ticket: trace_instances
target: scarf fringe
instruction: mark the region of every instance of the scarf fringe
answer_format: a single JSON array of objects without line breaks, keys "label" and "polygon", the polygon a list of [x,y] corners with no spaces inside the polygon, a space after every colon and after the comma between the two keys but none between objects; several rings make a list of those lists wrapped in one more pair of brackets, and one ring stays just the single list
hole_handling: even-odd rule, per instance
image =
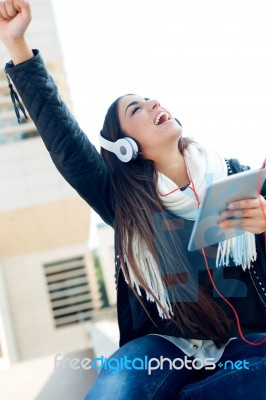
[{"label": "scarf fringe", "polygon": [[242,232],[244,233],[237,236],[219,243],[217,252],[216,263],[216,268],[223,266],[228,266],[230,262],[231,257],[236,265],[241,265],[243,270],[250,269],[252,262],[256,260],[257,256],[256,248],[255,235],[252,233],[246,231]]},{"label": "scarf fringe", "polygon": [[[134,253],[139,262],[139,272],[143,280],[145,281],[151,292],[153,292],[161,304],[164,309],[164,311],[156,301],[156,304],[159,315],[162,319],[170,319],[174,315],[171,303],[169,297],[168,292],[164,284],[157,264],[151,254],[147,249],[145,250],[140,246],[137,239],[133,237],[133,247]],[[136,288],[137,293],[141,298],[141,286],[137,278],[130,267],[127,257],[125,255],[125,261],[128,266],[128,271],[131,285]],[[154,303],[155,301],[154,297],[146,290],[145,291],[147,300]]]}]

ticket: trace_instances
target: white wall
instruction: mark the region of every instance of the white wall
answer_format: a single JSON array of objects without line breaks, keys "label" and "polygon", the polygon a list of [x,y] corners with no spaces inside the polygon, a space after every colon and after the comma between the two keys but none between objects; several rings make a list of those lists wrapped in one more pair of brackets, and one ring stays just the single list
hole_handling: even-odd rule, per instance
[{"label": "white wall", "polygon": [[18,362],[18,354],[16,341],[15,334],[10,311],[8,299],[8,295],[6,289],[3,270],[3,266],[0,261],[0,341],[3,358],[0,357],[0,368],[9,366],[11,362],[12,363]]},{"label": "white wall", "polygon": [[[43,268],[43,264],[58,260],[87,254],[87,243],[82,244],[84,245],[68,246],[51,250],[3,260],[2,265],[2,271],[8,296],[9,306],[16,339],[19,360],[25,360],[31,358],[44,356],[53,353],[77,350],[90,347],[90,339],[87,332],[89,323],[78,324],[55,329],[53,322],[53,316],[50,307],[49,298]],[[92,267],[88,265],[89,281],[95,282]]]},{"label": "white wall", "polygon": [[31,138],[31,139],[5,144],[0,147],[0,212],[26,207],[37,204],[60,200],[66,197],[72,197],[77,195],[75,190],[65,181],[56,169],[40,137]]}]

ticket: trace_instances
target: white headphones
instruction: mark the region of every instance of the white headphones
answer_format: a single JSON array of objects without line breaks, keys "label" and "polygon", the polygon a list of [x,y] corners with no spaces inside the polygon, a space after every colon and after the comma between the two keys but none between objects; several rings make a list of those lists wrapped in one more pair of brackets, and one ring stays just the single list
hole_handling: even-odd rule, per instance
[{"label": "white headphones", "polygon": [[100,134],[100,143],[101,147],[113,153],[117,156],[120,161],[124,162],[128,162],[137,158],[139,149],[137,144],[133,139],[129,137],[125,137],[117,140],[116,142],[112,142],[106,139]]},{"label": "white headphones", "polygon": [[[138,146],[134,139],[130,138],[131,137],[126,137],[119,139],[115,142],[112,142],[104,138],[100,132],[100,146],[106,150],[107,150],[113,153],[117,156],[120,161],[124,162],[128,162],[137,158],[139,150]],[[178,119],[174,118],[178,124],[182,127],[181,123]]]}]

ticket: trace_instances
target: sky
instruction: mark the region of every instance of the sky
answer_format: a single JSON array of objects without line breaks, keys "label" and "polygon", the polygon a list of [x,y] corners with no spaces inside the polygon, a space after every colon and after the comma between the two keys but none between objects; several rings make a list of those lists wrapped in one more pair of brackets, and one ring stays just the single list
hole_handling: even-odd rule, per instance
[{"label": "sky", "polygon": [[67,73],[76,117],[81,126],[95,146],[99,148],[99,134],[107,108],[116,97],[128,93],[134,93],[142,96],[156,99],[182,122],[185,136],[193,137],[196,141],[207,144],[217,150],[226,157],[239,158],[242,163],[256,167],[260,167],[266,155],[266,23],[266,2],[262,0],[137,0],[133,1],[123,0],[52,0]]},{"label": "sky", "polygon": [[95,1],[81,0],[52,0],[56,18],[77,119],[93,142],[98,146],[98,134],[106,111],[111,102],[120,94],[133,93],[157,99],[182,121],[184,128],[184,134],[218,149],[228,157],[237,156],[244,162],[260,166],[265,156],[266,108],[266,23],[266,4],[264,0],[225,0],[221,1],[205,0],[137,0],[133,2],[125,0],[99,0]]}]

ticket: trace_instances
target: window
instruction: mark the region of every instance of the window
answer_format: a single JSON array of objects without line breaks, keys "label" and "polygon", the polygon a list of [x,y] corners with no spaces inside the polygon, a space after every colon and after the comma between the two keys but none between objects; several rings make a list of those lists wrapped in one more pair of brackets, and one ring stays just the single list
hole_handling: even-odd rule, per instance
[{"label": "window", "polygon": [[69,259],[62,260],[44,265],[45,274],[55,326],[58,327],[79,323],[91,319],[93,310],[93,304],[91,294],[90,286],[86,269],[86,264],[83,256],[82,256]]}]

